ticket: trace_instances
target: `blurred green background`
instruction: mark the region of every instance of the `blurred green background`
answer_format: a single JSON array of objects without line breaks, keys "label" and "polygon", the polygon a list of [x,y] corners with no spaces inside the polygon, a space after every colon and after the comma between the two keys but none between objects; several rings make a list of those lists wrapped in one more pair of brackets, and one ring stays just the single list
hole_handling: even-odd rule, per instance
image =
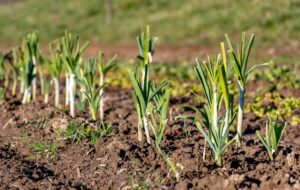
[{"label": "blurred green background", "polygon": [[105,0],[9,0],[1,3],[0,12],[0,21],[1,25],[0,36],[1,43],[13,43],[18,42],[23,35],[34,30],[39,29],[42,40],[47,41],[52,40],[62,35],[65,29],[78,33],[83,39],[101,43],[132,43],[133,38],[139,33],[141,26],[149,23],[152,27],[152,31],[160,37],[163,43],[180,45],[185,44],[198,44],[211,45],[223,39],[223,33],[228,33],[232,35],[238,35],[242,31],[255,32],[259,37],[262,43],[278,43],[282,41],[290,40],[299,41],[300,24],[299,20],[300,12],[300,1],[292,0],[278,0],[274,1],[270,0],[263,1],[259,0],[249,0],[245,1],[235,0],[224,0],[220,1],[202,0],[190,0],[186,1],[178,0],[111,0],[112,8],[112,17],[110,25],[105,21]]},{"label": "blurred green background", "polygon": [[[218,49],[220,41],[224,41],[224,34],[228,33],[234,40],[245,30],[248,34],[254,32],[257,36],[255,50],[262,59],[276,59],[280,61],[297,62],[300,49],[299,41],[300,37],[300,1],[296,0],[243,0],[224,0],[220,1],[202,0],[142,0],[45,0],[0,0],[0,45],[7,46],[18,44],[24,34],[39,29],[42,43],[46,44],[50,41],[62,36],[66,29],[72,32],[79,34],[82,40],[88,40],[95,44],[107,44],[111,45],[126,44],[135,45],[135,39],[143,25],[150,24],[152,33],[160,37],[160,43],[169,46],[199,46],[211,49]],[[111,2],[111,9],[108,6]],[[109,15],[111,11],[111,20]]]}]

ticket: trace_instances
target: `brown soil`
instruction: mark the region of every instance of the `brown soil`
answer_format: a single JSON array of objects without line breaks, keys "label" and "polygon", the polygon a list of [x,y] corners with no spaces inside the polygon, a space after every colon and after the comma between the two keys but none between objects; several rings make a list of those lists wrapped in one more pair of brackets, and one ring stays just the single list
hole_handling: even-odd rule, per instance
[{"label": "brown soil", "polygon": [[[65,126],[68,122],[73,120],[93,126],[95,124],[89,118],[88,113],[78,113],[77,119],[71,119],[67,112],[42,103],[41,100],[27,105],[22,105],[18,99],[9,96],[5,103],[0,104],[0,189],[132,189],[136,187],[148,187],[148,189],[263,189],[300,189],[300,147],[300,134],[298,126],[288,125],[284,135],[283,141],[275,155],[275,162],[270,162],[269,157],[255,135],[255,130],[262,128],[265,124],[265,120],[250,113],[245,115],[245,140],[242,148],[238,148],[234,145],[224,154],[222,167],[217,167],[211,159],[211,151],[207,148],[206,160],[202,161],[204,140],[198,130],[190,123],[185,124],[181,121],[177,121],[173,118],[179,113],[174,109],[184,104],[194,104],[192,98],[180,98],[172,99],[171,104],[172,113],[162,146],[174,162],[179,163],[183,166],[180,181],[176,182],[173,172],[168,175],[170,170],[154,146],[143,143],[137,141],[137,132],[136,127],[137,123],[136,114],[129,90],[108,89],[105,121],[113,124],[114,131],[108,138],[97,141],[96,145],[92,146],[86,141],[76,143],[59,137],[53,127],[60,126]],[[38,157],[32,162],[28,158],[31,154],[28,143],[22,136],[27,133],[31,142],[40,140],[58,143],[60,148],[56,160],[52,160],[46,157]],[[246,100],[251,102],[251,97]]]}]

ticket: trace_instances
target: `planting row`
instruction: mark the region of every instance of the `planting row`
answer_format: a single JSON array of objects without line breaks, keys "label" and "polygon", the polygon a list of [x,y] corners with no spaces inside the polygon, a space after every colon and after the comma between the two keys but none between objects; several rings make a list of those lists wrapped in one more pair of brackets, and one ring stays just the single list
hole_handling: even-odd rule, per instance
[{"label": "planting row", "polygon": [[[39,47],[38,33],[34,32],[26,36],[19,47],[12,50],[12,57],[8,62],[4,61],[4,55],[0,56],[0,76],[5,88],[0,88],[0,95],[3,99],[5,89],[11,89],[12,96],[21,97],[23,105],[36,100],[38,89],[44,97],[44,103],[48,103],[52,86],[54,86],[54,105],[59,108],[69,107],[70,115],[75,118],[75,101],[80,101],[84,106],[87,102],[92,119],[101,121],[101,125],[105,125],[103,121],[104,115],[104,89],[108,85],[107,74],[116,64],[116,56],[112,57],[109,61],[105,61],[103,53],[100,52],[98,58],[94,59],[84,60],[83,55],[89,42],[80,45],[78,36],[66,32],[63,37],[54,41],[49,44],[50,57],[44,56]],[[237,46],[237,50],[234,49],[229,37],[225,35],[227,44],[220,42],[220,53],[212,57],[208,56],[205,60],[196,59],[195,73],[201,84],[204,93],[205,101],[204,107],[200,108],[189,106],[196,113],[192,115],[178,115],[176,119],[192,119],[204,138],[206,144],[212,149],[217,166],[222,166],[222,156],[231,144],[236,142],[238,146],[242,146],[243,136],[243,118],[247,80],[252,71],[259,66],[264,66],[269,64],[254,65],[248,69],[249,59],[255,37],[253,33],[247,41],[244,32]],[[129,71],[129,75],[133,88],[132,97],[136,110],[138,119],[137,128],[139,141],[143,141],[145,136],[148,144],[154,144],[175,175],[178,181],[180,176],[181,165],[173,162],[161,147],[165,129],[168,124],[168,109],[172,87],[167,80],[157,84],[151,79],[151,66],[153,62],[154,50],[158,38],[150,36],[150,28],[146,26],[137,39],[139,53],[137,57],[139,61],[135,68]],[[264,138],[258,130],[257,135],[269,154],[270,159],[274,160],[273,156],[278,146],[286,125],[285,123],[279,123],[277,116],[268,119]],[[64,78],[65,88],[64,93],[65,99],[64,106],[61,100],[61,85]],[[8,73],[12,74],[12,85],[9,81],[11,77]],[[236,131],[236,135],[232,135],[231,131]],[[231,90],[237,86],[238,91]],[[234,101],[235,97],[239,101]]]}]

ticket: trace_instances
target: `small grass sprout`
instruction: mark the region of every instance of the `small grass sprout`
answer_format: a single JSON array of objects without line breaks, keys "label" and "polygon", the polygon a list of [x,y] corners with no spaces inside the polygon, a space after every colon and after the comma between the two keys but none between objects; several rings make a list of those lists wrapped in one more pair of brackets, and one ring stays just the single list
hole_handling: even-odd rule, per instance
[{"label": "small grass sprout", "polygon": [[34,159],[36,159],[36,156],[40,155],[40,156],[48,158],[51,160],[56,160],[58,155],[59,147],[59,145],[55,143],[49,143],[42,141],[39,142],[31,143],[28,145],[29,147],[33,153]]},{"label": "small grass sprout", "polygon": [[277,149],[278,146],[282,137],[284,130],[286,126],[286,123],[279,123],[277,117],[273,122],[271,118],[269,118],[267,123],[266,124],[265,134],[265,138],[263,138],[261,133],[258,129],[256,132],[257,135],[263,145],[266,149],[271,160],[272,161],[274,161],[274,157],[273,155]]},{"label": "small grass sprout", "polygon": [[78,143],[85,139],[86,139],[92,144],[90,145],[95,145],[96,141],[99,139],[103,139],[107,137],[111,134],[113,129],[111,124],[107,124],[101,121],[96,127],[90,127],[83,124],[73,123],[69,123],[66,130],[62,135],[73,141]]},{"label": "small grass sprout", "polygon": [[238,44],[237,48],[237,52],[234,51],[232,44],[227,34],[225,34],[225,38],[226,38],[229,49],[228,51],[228,55],[231,63],[233,67],[234,74],[237,80],[239,91],[239,104],[238,111],[237,132],[237,142],[239,146],[241,146],[242,136],[242,132],[244,109],[244,103],[246,88],[247,79],[249,74],[256,68],[260,66],[268,65],[268,63],[261,64],[252,66],[250,69],[247,69],[250,54],[254,43],[255,36],[256,35],[252,34],[251,35],[247,45],[246,42],[246,36],[245,32],[243,32],[240,44]]}]

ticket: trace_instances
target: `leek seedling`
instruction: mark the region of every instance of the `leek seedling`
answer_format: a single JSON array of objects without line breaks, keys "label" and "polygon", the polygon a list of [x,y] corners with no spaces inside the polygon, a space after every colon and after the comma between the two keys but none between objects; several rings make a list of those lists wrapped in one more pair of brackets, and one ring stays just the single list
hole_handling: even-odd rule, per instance
[{"label": "leek seedling", "polygon": [[[28,34],[27,39],[27,47],[30,60],[31,59],[34,66],[33,69],[33,74],[36,75],[36,70],[38,59],[38,43],[39,41],[38,34],[35,32]],[[36,81],[36,77],[34,77],[32,83],[32,97],[34,101],[36,98],[36,90],[37,86]]]},{"label": "leek seedling", "polygon": [[168,119],[167,118],[168,109],[170,97],[171,89],[169,86],[164,92],[157,93],[154,97],[155,103],[156,106],[152,106],[150,109],[150,113],[151,119],[150,125],[155,138],[155,144],[158,151],[174,173],[177,180],[178,182],[180,177],[180,173],[178,172],[176,164],[172,161],[170,159],[166,153],[162,150],[161,146],[161,142],[163,138]]},{"label": "leek seedling", "polygon": [[95,66],[96,60],[89,60],[88,65],[89,65],[86,73],[84,73],[81,79],[83,82],[84,88],[85,86],[83,93],[87,99],[88,100],[90,112],[93,120],[96,121],[97,117],[97,114],[99,109],[100,101],[102,97],[100,97],[100,93],[101,89],[103,89],[106,84],[105,83],[98,87],[97,88],[95,83],[94,76],[94,69],[93,69]]},{"label": "leek seedling", "polygon": [[[200,63],[198,59],[196,59],[197,66],[195,68],[198,77],[204,89],[204,93],[207,101],[207,104],[203,112],[201,112],[204,118],[204,121],[201,121],[197,118],[195,118],[195,124],[202,134],[212,150],[214,154],[215,160],[217,165],[221,166],[222,162],[222,156],[229,146],[234,142],[235,138],[228,140],[230,127],[232,124],[235,117],[232,113],[233,107],[233,95],[229,94],[226,73],[224,64],[221,63],[222,59],[220,53],[213,62],[208,56],[208,63],[204,62],[204,61]],[[225,107],[225,116],[220,117],[219,111],[221,107],[224,101]],[[204,130],[203,126],[206,126],[208,129],[208,133]]]},{"label": "leek seedling", "polygon": [[267,65],[267,63],[262,64],[253,66],[253,67],[248,70],[247,69],[248,62],[251,51],[254,43],[255,35],[253,34],[251,35],[246,48],[245,47],[246,45],[245,32],[243,32],[240,47],[237,47],[238,50],[237,53],[233,50],[233,47],[229,38],[225,33],[225,35],[229,48],[228,52],[229,58],[233,67],[234,73],[237,80],[239,91],[239,100],[237,128],[237,142],[239,146],[241,146],[242,134],[243,117],[244,111],[245,87],[247,80],[248,75],[257,67],[260,66]]},{"label": "leek seedling", "polygon": [[0,54],[0,79],[2,78],[4,81],[4,87],[7,88],[9,83],[9,73],[11,73],[7,70],[10,69],[6,66],[5,61],[5,55],[1,53]]},{"label": "leek seedling", "polygon": [[13,52],[13,62],[11,66],[12,67],[13,79],[12,93],[12,96],[15,96],[16,95],[17,85],[18,79],[20,72],[20,64],[18,59],[17,50],[18,49],[13,49],[12,54]]},{"label": "leek seedling", "polygon": [[51,86],[49,81],[48,80],[44,80],[44,86],[43,84],[44,91],[43,89],[44,95],[44,103],[47,104],[48,104],[49,100],[49,94],[50,88]]},{"label": "leek seedling", "polygon": [[80,48],[78,40],[79,39],[78,35],[74,36],[71,34],[66,32],[64,37],[62,39],[63,48],[64,56],[64,60],[67,66],[68,70],[68,75],[67,77],[69,81],[68,80],[67,87],[67,92],[69,93],[70,113],[71,117],[75,117],[75,94],[76,84],[75,80],[77,67],[80,63],[82,60],[82,56],[84,52],[88,45],[88,42],[86,43]]},{"label": "leek seedling", "polygon": [[[98,70],[100,74],[100,86],[103,86],[106,81],[106,76],[109,71],[114,67],[116,66],[116,55],[106,63],[105,64],[104,55],[101,51],[99,54],[98,63]],[[99,96],[100,100],[100,119],[103,120],[104,118],[104,88],[101,88]]]},{"label": "leek seedling", "polygon": [[142,126],[143,124],[146,136],[148,144],[151,144],[150,137],[149,125],[147,116],[148,106],[152,99],[167,83],[163,82],[161,85],[154,89],[151,89],[151,83],[149,77],[149,65],[152,61],[152,57],[154,53],[154,46],[157,39],[156,37],[150,37],[150,33],[149,26],[147,26],[145,34],[142,30],[141,35],[137,38],[138,42],[139,51],[140,53],[138,57],[140,60],[140,64],[142,68],[142,77],[135,72],[130,71],[129,73],[131,81],[133,85],[135,92],[132,93],[133,98],[138,115],[138,140],[142,142]]},{"label": "leek seedling", "polygon": [[34,71],[35,66],[32,59],[29,59],[27,62],[25,70],[25,72],[23,72],[23,80],[22,78],[24,85],[25,90],[24,93],[22,103],[25,104],[25,103],[29,103],[31,98],[31,93],[30,89],[33,81],[36,76],[35,72]]},{"label": "leek seedling", "polygon": [[269,119],[266,125],[266,134],[265,138],[262,137],[261,132],[257,130],[256,133],[258,137],[266,149],[271,160],[272,161],[274,161],[274,159],[273,155],[275,152],[278,146],[283,134],[284,130],[286,126],[286,123],[281,123],[279,126],[278,119],[277,117],[275,121],[272,121],[269,117]]},{"label": "leek seedling", "polygon": [[4,57],[3,53],[0,52],[0,79],[4,79],[5,72]]},{"label": "leek seedling", "polygon": [[49,68],[50,73],[52,77],[52,80],[54,84],[55,88],[55,106],[58,107],[60,106],[60,77],[62,69],[62,62],[63,58],[62,51],[62,44],[60,43],[51,43],[49,46],[50,53]]},{"label": "leek seedling", "polygon": [[4,96],[5,92],[3,88],[1,86],[0,88],[0,103],[2,103],[4,99]]}]

